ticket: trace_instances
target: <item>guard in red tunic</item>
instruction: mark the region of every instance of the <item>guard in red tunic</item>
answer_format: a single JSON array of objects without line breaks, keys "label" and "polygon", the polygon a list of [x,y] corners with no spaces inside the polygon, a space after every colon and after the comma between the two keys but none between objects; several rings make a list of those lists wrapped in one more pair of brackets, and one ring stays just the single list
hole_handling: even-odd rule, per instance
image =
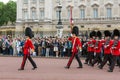
[{"label": "guard in red tunic", "polygon": [[93,30],[90,34],[90,38],[88,42],[86,43],[87,47],[87,51],[88,51],[87,57],[84,64],[86,64],[91,65],[94,58],[94,48],[96,40],[95,41],[96,32],[94,31]]},{"label": "guard in red tunic", "polygon": [[101,56],[102,42],[101,39],[102,35],[100,31],[97,31],[96,37],[96,41],[94,49],[94,53],[96,53],[96,55],[94,61],[92,62],[92,66],[94,66],[94,64],[99,63],[103,62],[102,61]]},{"label": "guard in red tunic", "polygon": [[31,38],[34,36],[32,31],[28,26],[25,30],[26,41],[25,41],[23,49],[24,57],[23,55],[23,60],[21,66],[21,68],[17,70],[24,70],[24,67],[27,59],[28,57],[28,59],[31,63],[33,67],[32,70],[35,70],[37,68],[36,64],[33,60],[30,55],[30,51],[34,52],[34,47],[32,43]]},{"label": "guard in red tunic", "polygon": [[76,68],[82,68],[82,66],[83,68],[82,63],[79,57],[78,52],[82,50],[82,45],[80,40],[77,36],[79,35],[79,30],[77,26],[74,26],[72,29],[72,37],[68,38],[68,41],[69,39],[72,43],[72,54],[70,58],[66,67],[65,68],[69,69],[72,62],[74,58],[75,57],[79,65],[80,66]]},{"label": "guard in red tunic", "polygon": [[111,49],[113,42],[111,39],[111,35],[110,31],[106,30],[105,32],[104,30],[105,40],[103,41],[104,45],[103,44],[104,48],[104,57],[103,61],[100,65],[99,68],[102,69],[107,62],[108,60],[110,65],[111,65],[112,57],[111,53]]},{"label": "guard in red tunic", "polygon": [[[120,40],[119,39],[120,33],[118,29],[115,29],[113,32],[113,36],[114,40],[113,38],[113,44],[111,48],[112,53],[111,51],[113,57],[111,65],[108,71],[109,72],[113,72],[113,70],[117,61],[117,57],[118,59],[120,55]],[[118,66],[120,67],[120,60],[117,62],[119,62]]]}]

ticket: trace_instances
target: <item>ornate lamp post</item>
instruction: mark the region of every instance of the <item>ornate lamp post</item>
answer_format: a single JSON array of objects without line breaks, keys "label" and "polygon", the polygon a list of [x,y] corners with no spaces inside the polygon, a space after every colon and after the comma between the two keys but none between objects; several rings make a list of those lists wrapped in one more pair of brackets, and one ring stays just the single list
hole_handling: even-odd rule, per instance
[{"label": "ornate lamp post", "polygon": [[63,31],[63,27],[61,19],[61,11],[62,5],[60,3],[57,7],[59,12],[59,18],[57,26],[56,25],[57,30],[57,34],[58,38],[61,38],[62,36]]}]

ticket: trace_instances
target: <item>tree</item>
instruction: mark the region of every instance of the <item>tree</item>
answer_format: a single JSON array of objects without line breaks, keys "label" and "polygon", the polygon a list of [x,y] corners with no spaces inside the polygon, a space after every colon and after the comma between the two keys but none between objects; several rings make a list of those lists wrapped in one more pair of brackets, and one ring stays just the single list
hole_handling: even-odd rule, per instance
[{"label": "tree", "polygon": [[16,2],[10,0],[7,4],[5,4],[2,2],[0,2],[0,26],[5,25],[7,25],[9,21],[10,22],[13,24],[15,23],[16,19]]},{"label": "tree", "polygon": [[14,24],[16,20],[16,2],[12,1],[9,1],[6,5],[6,10],[7,8],[6,12],[7,10],[7,16],[9,17],[10,23],[11,21],[13,25]]},{"label": "tree", "polygon": [[3,17],[3,13],[4,3],[2,2],[0,2],[0,25],[1,27],[4,23]]}]

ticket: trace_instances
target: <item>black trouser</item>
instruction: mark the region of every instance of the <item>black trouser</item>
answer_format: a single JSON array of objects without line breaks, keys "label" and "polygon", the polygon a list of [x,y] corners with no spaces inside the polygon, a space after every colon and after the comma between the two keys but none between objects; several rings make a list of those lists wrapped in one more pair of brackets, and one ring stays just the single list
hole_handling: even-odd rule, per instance
[{"label": "black trouser", "polygon": [[21,69],[24,69],[25,64],[27,59],[28,57],[28,59],[31,63],[34,68],[37,68],[36,64],[31,57],[30,54],[24,54],[23,59],[21,66]]},{"label": "black trouser", "polygon": [[96,62],[101,63],[102,62],[101,55],[100,53],[96,53],[95,59],[94,60],[92,64],[94,67],[94,64],[98,63]]},{"label": "black trouser", "polygon": [[82,67],[82,63],[79,57],[78,52],[77,54],[73,53],[70,58],[68,62],[67,67],[71,67],[70,66],[74,58],[75,57],[79,65],[79,67]]},{"label": "black trouser", "polygon": [[110,65],[111,65],[112,59],[112,55],[110,54],[104,54],[104,58],[103,61],[100,66],[102,68],[107,62],[108,60]]},{"label": "black trouser", "polygon": [[67,56],[70,57],[71,55],[71,49],[69,47],[67,50]]},{"label": "black trouser", "polygon": [[[120,56],[117,56],[113,55],[112,64],[111,62],[110,70],[114,71],[113,70],[117,61],[117,58]],[[118,66],[120,67],[120,59],[118,62]]]},{"label": "black trouser", "polygon": [[85,62],[86,63],[88,63],[86,64],[90,63],[90,53],[89,51],[86,57]]},{"label": "black trouser", "polygon": [[117,65],[119,65],[120,57],[120,55],[117,59]]},{"label": "black trouser", "polygon": [[88,53],[87,57],[85,61],[86,61],[86,63],[92,64],[92,60],[94,59],[94,52],[88,52]]},{"label": "black trouser", "polygon": [[2,53],[2,47],[0,47],[0,53]]}]

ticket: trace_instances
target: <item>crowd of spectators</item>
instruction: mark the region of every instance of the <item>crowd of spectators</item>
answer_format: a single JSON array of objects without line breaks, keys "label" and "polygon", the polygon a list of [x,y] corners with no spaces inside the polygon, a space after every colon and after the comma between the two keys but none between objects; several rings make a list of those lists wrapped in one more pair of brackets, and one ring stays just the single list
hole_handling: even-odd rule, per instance
[{"label": "crowd of spectators", "polygon": [[[67,40],[69,38],[65,37],[65,38],[49,37],[41,38],[37,37],[39,38],[34,38],[32,39],[35,49],[34,53],[31,55],[36,56],[41,56],[48,57],[52,56],[59,57],[64,57],[68,56],[67,57],[71,55],[71,50],[72,46],[71,42]],[[10,37],[12,36],[1,36],[0,39],[0,54],[3,55],[10,55],[14,56],[15,55],[19,56],[23,56],[23,48],[25,40],[25,38],[24,37],[14,38]]]}]

